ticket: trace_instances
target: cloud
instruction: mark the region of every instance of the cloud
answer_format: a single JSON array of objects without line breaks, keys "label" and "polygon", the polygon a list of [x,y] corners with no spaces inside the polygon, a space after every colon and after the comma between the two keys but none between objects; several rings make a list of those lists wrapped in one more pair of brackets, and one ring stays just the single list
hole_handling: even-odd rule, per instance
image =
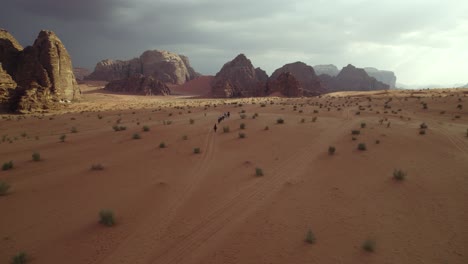
[{"label": "cloud", "polygon": [[39,30],[45,28],[53,30],[59,35],[74,59],[74,64],[92,68],[97,61],[106,58],[118,58],[127,59],[137,56],[147,49],[165,49],[187,55],[197,71],[207,74],[215,74],[224,63],[233,58],[239,53],[245,53],[255,64],[271,72],[286,63],[300,60],[312,65],[332,63],[340,67],[351,63],[359,67],[371,66],[395,71],[401,83],[441,83],[468,82],[465,70],[468,66],[468,54],[462,43],[467,43],[468,23],[465,15],[468,11],[468,3],[452,0],[412,0],[375,1],[365,0],[293,0],[289,1],[269,0],[258,1],[244,0],[92,0],[77,1],[47,0],[15,0],[5,4],[0,12],[0,26],[6,27],[25,45],[32,43]]}]

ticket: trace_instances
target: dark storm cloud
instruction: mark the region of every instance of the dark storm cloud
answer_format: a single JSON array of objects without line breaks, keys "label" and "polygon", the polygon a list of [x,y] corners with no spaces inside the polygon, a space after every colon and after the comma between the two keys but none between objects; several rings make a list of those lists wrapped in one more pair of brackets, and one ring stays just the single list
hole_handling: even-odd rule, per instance
[{"label": "dark storm cloud", "polygon": [[333,63],[340,67],[350,63],[363,67],[370,66],[396,71],[401,81],[418,83],[443,82],[466,82],[463,67],[467,68],[468,54],[463,44],[468,42],[468,22],[465,15],[468,11],[468,4],[461,1],[412,0],[375,1],[365,0],[299,0],[291,1],[267,0],[263,1],[241,0],[234,1],[218,0],[88,0],[80,1],[36,0],[16,0],[3,4],[0,13],[0,26],[8,29],[25,45],[31,43],[41,28],[53,29],[61,38],[73,57],[74,64],[92,68],[98,60],[109,58],[119,58],[126,59],[137,56],[147,49],[164,49],[188,55],[196,70],[206,74],[215,74],[225,62],[242,52],[246,54],[254,63],[270,72],[286,63],[301,60],[309,64]]}]

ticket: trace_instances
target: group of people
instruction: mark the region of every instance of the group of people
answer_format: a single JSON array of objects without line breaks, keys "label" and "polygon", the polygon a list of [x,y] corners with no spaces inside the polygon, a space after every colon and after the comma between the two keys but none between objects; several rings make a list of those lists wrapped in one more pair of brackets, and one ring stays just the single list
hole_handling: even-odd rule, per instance
[{"label": "group of people", "polygon": [[[226,118],[229,118],[230,116],[230,112],[224,112],[226,113],[222,113],[224,114],[218,118],[218,124]],[[214,128],[213,128],[216,133],[217,130],[217,125],[215,122]]]}]

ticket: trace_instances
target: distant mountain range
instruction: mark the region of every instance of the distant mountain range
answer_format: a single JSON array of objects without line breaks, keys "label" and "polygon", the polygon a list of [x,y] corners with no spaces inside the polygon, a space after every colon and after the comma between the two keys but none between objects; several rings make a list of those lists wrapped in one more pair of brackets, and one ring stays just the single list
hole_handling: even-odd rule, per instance
[{"label": "distant mountain range", "polygon": [[432,89],[451,88],[468,88],[468,84],[463,85],[465,84],[460,83],[449,85],[430,84],[424,85],[407,85],[399,83],[396,84],[397,89]]}]

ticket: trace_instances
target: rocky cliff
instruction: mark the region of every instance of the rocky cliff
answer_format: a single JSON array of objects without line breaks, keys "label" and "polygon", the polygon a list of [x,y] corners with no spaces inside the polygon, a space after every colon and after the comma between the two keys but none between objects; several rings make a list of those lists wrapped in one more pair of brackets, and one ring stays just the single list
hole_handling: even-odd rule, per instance
[{"label": "rocky cliff", "polygon": [[378,69],[370,67],[363,68],[369,76],[374,78],[379,81],[388,85],[392,89],[396,87],[396,75],[391,71],[378,70]]},{"label": "rocky cliff", "polygon": [[306,96],[313,96],[321,94],[326,92],[320,80],[312,67],[302,62],[297,62],[293,63],[287,64],[282,67],[274,71],[270,78],[273,81],[277,80],[279,76],[283,73],[289,72],[290,74],[294,76],[297,81],[299,81],[300,85],[303,90],[303,94]]},{"label": "rocky cliff", "polygon": [[10,108],[15,111],[24,112],[28,112],[39,111],[57,107],[60,102],[72,101],[80,97],[80,91],[74,76],[71,59],[65,47],[58,37],[53,32],[44,30],[40,32],[33,45],[23,49],[11,35],[4,30],[0,30],[0,63],[5,66],[6,71],[18,85],[10,97]]},{"label": "rocky cliff", "polygon": [[303,95],[303,90],[299,81],[295,78],[293,74],[289,72],[283,72],[275,79],[270,79],[267,85],[266,95],[280,95],[288,97],[299,97]]},{"label": "rocky cliff", "polygon": [[2,64],[0,64],[0,110],[5,111],[3,110],[8,110],[10,103],[10,99],[14,91],[17,87],[16,83],[10,75],[2,68]]},{"label": "rocky cliff", "polygon": [[85,79],[85,78],[91,74],[91,71],[88,69],[79,67],[75,67],[74,69],[73,67],[73,72],[77,81],[79,80],[81,81]]},{"label": "rocky cliff", "polygon": [[97,63],[94,72],[89,75],[86,79],[94,80],[111,81],[123,79],[130,77],[136,74],[142,74],[145,76],[150,76],[163,82],[173,84],[182,84],[199,76],[191,66],[187,57],[166,51],[153,50],[151,51],[145,51],[139,58],[135,58],[127,61],[107,59]]},{"label": "rocky cliff", "polygon": [[374,78],[369,76],[363,69],[357,68],[350,64],[348,66],[344,67],[336,77],[331,77],[327,75],[320,75],[322,81],[326,87],[328,91],[332,92],[337,91],[361,91],[382,90],[389,89],[389,85],[383,83],[378,81]]},{"label": "rocky cliff", "polygon": [[225,64],[222,68],[216,75],[211,84],[212,90],[212,95],[215,97],[222,97],[226,98],[233,97],[251,97],[264,95],[266,84],[267,76],[265,72],[259,68],[255,69],[251,62],[244,54],[240,54],[233,60]]},{"label": "rocky cliff", "polygon": [[339,74],[339,70],[335,65],[331,64],[326,64],[328,65],[317,65],[313,66],[314,69],[316,74],[319,75],[325,74],[333,77]]},{"label": "rocky cliff", "polygon": [[108,91],[123,93],[135,94],[144,95],[169,95],[171,94],[170,90],[166,84],[150,76],[145,76],[141,74],[136,74],[124,79],[112,81],[107,84],[104,89]]}]

